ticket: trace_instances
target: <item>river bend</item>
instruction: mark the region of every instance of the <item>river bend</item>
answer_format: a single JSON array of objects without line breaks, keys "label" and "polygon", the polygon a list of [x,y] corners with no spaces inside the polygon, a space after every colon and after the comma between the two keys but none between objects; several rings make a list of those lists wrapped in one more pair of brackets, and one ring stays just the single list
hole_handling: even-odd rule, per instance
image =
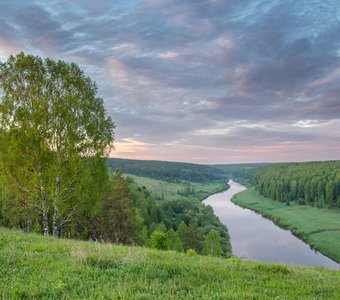
[{"label": "river bend", "polygon": [[292,234],[289,230],[285,230],[277,226],[270,220],[265,218],[249,209],[243,208],[231,202],[231,198],[236,194],[247,189],[242,185],[231,180],[229,182],[230,188],[224,192],[212,195],[205,200],[204,203],[213,207],[214,212],[227,227],[230,235],[230,239],[234,255],[249,260],[297,265],[316,266],[339,270],[340,266],[331,259],[312,249],[304,242]]}]

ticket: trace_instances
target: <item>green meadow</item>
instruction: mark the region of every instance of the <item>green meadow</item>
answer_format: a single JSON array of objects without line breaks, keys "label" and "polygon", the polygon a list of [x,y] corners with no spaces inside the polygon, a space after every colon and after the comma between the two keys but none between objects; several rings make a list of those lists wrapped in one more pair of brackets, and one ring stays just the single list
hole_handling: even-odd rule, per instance
[{"label": "green meadow", "polygon": [[334,209],[320,208],[304,205],[300,205],[294,202],[290,202],[290,205],[263,197],[252,187],[234,196],[232,201],[239,205],[258,212],[271,219],[276,223],[283,227],[288,229],[301,238],[315,249],[336,261],[340,263],[340,209]]},{"label": "green meadow", "polygon": [[71,240],[57,239],[0,228],[0,299],[7,299],[197,299],[337,299],[340,292],[340,272],[323,269],[241,261],[235,258],[227,259],[209,257],[142,248]]},{"label": "green meadow", "polygon": [[126,175],[130,177],[140,186],[144,186],[155,194],[159,200],[166,199],[164,200],[168,200],[189,199],[187,198],[195,199],[201,201],[213,194],[227,189],[228,185],[225,180],[220,180],[210,181],[205,183],[201,183],[185,181],[171,182],[128,174]]}]

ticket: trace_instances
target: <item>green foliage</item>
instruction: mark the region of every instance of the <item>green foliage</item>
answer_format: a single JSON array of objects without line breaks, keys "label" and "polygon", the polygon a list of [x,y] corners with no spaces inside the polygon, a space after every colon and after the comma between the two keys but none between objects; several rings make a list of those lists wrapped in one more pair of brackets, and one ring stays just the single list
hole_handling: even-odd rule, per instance
[{"label": "green foliage", "polygon": [[167,233],[169,242],[169,249],[172,250],[180,252],[183,252],[183,244],[180,238],[179,237],[178,233],[173,230],[171,227]]},{"label": "green foliage", "polygon": [[186,254],[136,247],[117,246],[108,244],[48,238],[32,234],[25,234],[0,228],[0,299],[7,299],[190,299],[330,299],[337,299],[340,292],[340,272],[322,269],[260,263],[203,256],[190,256]]},{"label": "green foliage", "polygon": [[169,248],[169,242],[168,237],[166,233],[161,231],[154,231],[151,235],[150,239],[151,243],[151,247],[160,250],[168,250]]},{"label": "green foliage", "polygon": [[[210,206],[206,206],[200,203],[196,203],[191,201],[169,201],[163,204],[165,219],[171,222],[173,228],[177,228],[177,232],[183,244],[184,249],[193,248],[199,253],[202,251],[204,236],[208,234],[211,229],[213,229],[217,231],[221,237],[222,247],[224,256],[230,256],[231,250],[228,233],[225,227],[214,214],[212,209]],[[188,223],[190,228],[185,224]]]},{"label": "green foliage", "polygon": [[[93,211],[96,202],[101,196],[100,192],[92,193],[96,180],[92,175],[100,170],[107,174],[107,167],[93,171],[91,160],[99,161],[112,148],[114,124],[107,115],[101,98],[97,98],[97,88],[95,83],[81,71],[77,65],[33,56],[20,53],[16,57],[10,56],[6,62],[0,62],[0,87],[2,91],[0,106],[0,160],[1,186],[2,218],[4,224],[23,227],[28,231],[33,225],[42,224],[44,235],[52,233],[57,237],[61,232],[71,236],[75,227],[69,225],[75,221],[77,213],[87,205],[87,211]],[[90,202],[86,195],[98,196]]]},{"label": "green foliage", "polygon": [[197,252],[195,250],[190,248],[191,249],[187,249],[186,252],[186,254],[192,257],[197,255]]},{"label": "green foliage", "polygon": [[198,253],[201,253],[203,244],[204,236],[202,229],[198,227],[198,225],[195,221],[191,221],[188,226],[184,236],[184,240],[182,241],[184,246],[184,249],[190,249],[190,248],[194,250]]},{"label": "green foliage", "polygon": [[257,169],[265,166],[269,164],[267,163],[248,163],[244,164],[229,164],[217,165],[213,165],[211,166],[221,171],[223,171],[224,175],[228,178],[231,178],[246,185],[253,183],[254,179],[254,177],[256,174]]},{"label": "green foliage", "polygon": [[200,253],[202,249],[202,243],[204,238],[204,234],[202,230],[198,227],[197,223],[193,221],[190,222],[188,226],[186,225],[184,221],[182,221],[178,227],[177,232],[178,236],[182,243],[184,251],[188,250],[189,249],[193,249],[198,253]]},{"label": "green foliage", "polygon": [[182,180],[193,182],[207,182],[223,178],[223,171],[208,166],[186,163],[158,161],[130,160],[124,159],[112,158],[108,160],[108,165],[113,171],[120,170],[125,173],[162,180],[169,182],[178,182]]},{"label": "green foliage", "polygon": [[[148,191],[149,196],[158,195],[163,193],[164,197],[163,201],[156,201],[160,204],[159,208],[161,213],[159,214],[160,218],[156,221],[154,220],[148,227],[150,233],[156,230],[162,231],[166,231],[171,228],[176,229],[184,249],[194,248],[200,253],[202,249],[203,245],[204,236],[208,234],[211,229],[217,230],[221,238],[221,242],[224,256],[228,258],[231,254],[231,249],[228,232],[226,228],[214,214],[212,208],[199,202],[210,194],[226,189],[227,186],[225,182],[212,182],[201,184],[190,182],[166,182],[148,178],[129,175],[128,180],[132,182],[137,182],[139,186],[144,186],[139,190]],[[199,230],[198,235],[194,232],[193,236],[188,237],[190,234],[185,237],[181,236],[181,232],[180,225],[183,221],[184,225],[192,223],[196,224]],[[190,189],[195,189],[196,193],[185,196],[178,193],[177,191],[187,188],[185,187],[190,187]]]},{"label": "green foliage", "polygon": [[130,177],[124,178],[121,172],[117,171],[111,177],[110,191],[106,195],[101,202],[101,208],[96,216],[95,239],[118,243],[129,244],[150,245],[149,234],[156,230],[168,231],[163,222],[163,217],[161,209],[157,205],[154,196],[146,188],[140,188]]},{"label": "green foliage", "polygon": [[180,239],[183,240],[185,239],[185,237],[187,230],[187,226],[185,222],[183,221],[182,220],[177,229],[177,233]]},{"label": "green foliage", "polygon": [[138,244],[144,242],[138,239],[143,235],[144,221],[138,209],[130,198],[129,196],[130,192],[128,182],[122,176],[122,172],[116,172],[112,177],[112,185],[109,194],[105,197],[104,201],[102,214],[100,218],[100,231],[101,239],[117,243],[131,244],[136,243]]},{"label": "green foliage", "polygon": [[142,188],[136,184],[132,178],[128,177],[127,176],[126,181],[129,187],[129,198],[133,201],[134,205],[138,208],[144,221],[144,223],[147,229],[148,233],[150,233],[156,230],[166,231],[167,229],[163,223],[164,217],[161,208],[157,205],[155,196],[146,188]]},{"label": "green foliage", "polygon": [[290,163],[274,164],[258,169],[255,176],[254,181],[259,192],[266,197],[282,202],[296,201],[300,204],[306,204],[311,206],[324,207],[340,207],[340,161],[328,161],[324,162]]},{"label": "green foliage", "polygon": [[222,250],[221,243],[221,239],[219,235],[216,231],[212,229],[205,238],[204,242],[203,249],[202,253],[205,255],[212,256],[221,256],[223,252]]}]

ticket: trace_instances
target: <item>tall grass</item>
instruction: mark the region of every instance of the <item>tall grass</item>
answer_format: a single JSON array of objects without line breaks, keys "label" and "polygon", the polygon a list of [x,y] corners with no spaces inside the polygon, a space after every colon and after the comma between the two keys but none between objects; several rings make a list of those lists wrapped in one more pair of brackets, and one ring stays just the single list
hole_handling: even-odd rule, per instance
[{"label": "tall grass", "polygon": [[317,268],[310,268],[241,261],[237,259],[227,259],[189,255],[167,251],[159,251],[145,248],[120,246],[108,244],[49,238],[32,234],[26,235],[19,232],[0,228],[0,298],[5,299],[312,299],[317,298],[336,299],[340,293],[340,272]]}]

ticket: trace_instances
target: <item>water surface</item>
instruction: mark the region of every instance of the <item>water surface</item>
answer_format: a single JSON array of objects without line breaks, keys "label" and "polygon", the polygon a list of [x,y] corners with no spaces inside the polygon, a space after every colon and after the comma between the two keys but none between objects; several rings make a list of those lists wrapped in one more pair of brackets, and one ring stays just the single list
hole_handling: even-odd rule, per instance
[{"label": "water surface", "polygon": [[221,222],[227,226],[230,235],[233,254],[244,259],[267,262],[311,266],[318,266],[333,269],[340,270],[340,265],[329,258],[314,250],[304,242],[296,237],[288,230],[284,230],[277,226],[271,221],[252,211],[238,206],[231,202],[232,196],[246,189],[242,184],[230,181],[230,187],[227,191],[213,195],[207,198],[204,203],[212,206],[216,215],[220,218]]}]

